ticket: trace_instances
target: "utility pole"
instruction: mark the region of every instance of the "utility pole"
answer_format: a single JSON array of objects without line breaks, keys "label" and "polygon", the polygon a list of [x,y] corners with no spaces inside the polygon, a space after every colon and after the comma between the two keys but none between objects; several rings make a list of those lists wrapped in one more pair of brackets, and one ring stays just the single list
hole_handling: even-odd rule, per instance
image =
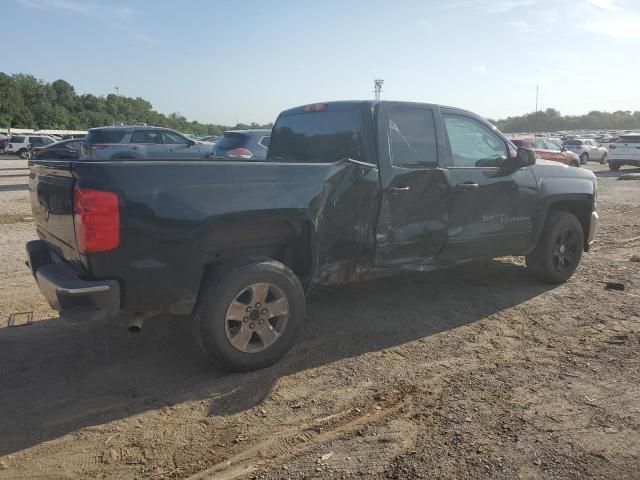
[{"label": "utility pole", "polygon": [[535,110],[534,129],[534,135],[537,131],[538,123],[538,106],[539,90],[539,86],[537,83],[536,88],[536,97]]},{"label": "utility pole", "polygon": [[381,79],[376,79],[375,78],[374,83],[375,100],[380,102],[380,98],[382,90],[382,86],[385,80]]},{"label": "utility pole", "polygon": [[116,96],[119,96],[119,87],[117,86],[114,87],[116,94]]}]

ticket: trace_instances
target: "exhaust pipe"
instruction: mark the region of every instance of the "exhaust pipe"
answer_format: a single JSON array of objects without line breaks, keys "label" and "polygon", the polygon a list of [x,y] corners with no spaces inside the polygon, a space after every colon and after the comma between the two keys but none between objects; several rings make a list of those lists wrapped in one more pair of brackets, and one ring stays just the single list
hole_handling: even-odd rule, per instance
[{"label": "exhaust pipe", "polygon": [[131,333],[137,333],[141,332],[143,326],[144,318],[143,316],[135,316],[129,323],[128,327],[128,331]]}]

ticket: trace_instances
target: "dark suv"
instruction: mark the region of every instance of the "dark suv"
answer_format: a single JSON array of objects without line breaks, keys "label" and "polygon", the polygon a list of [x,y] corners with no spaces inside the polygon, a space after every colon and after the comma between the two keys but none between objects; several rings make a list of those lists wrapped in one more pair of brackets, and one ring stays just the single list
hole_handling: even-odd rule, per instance
[{"label": "dark suv", "polygon": [[271,130],[262,129],[260,130],[236,130],[224,132],[224,136],[215,143],[212,149],[211,157],[221,159],[232,159],[253,160],[257,161],[266,160],[270,140]]},{"label": "dark suv", "polygon": [[193,140],[173,130],[161,127],[141,126],[118,126],[116,127],[103,127],[90,129],[87,135],[80,143],[80,160],[144,159],[199,159],[208,158],[210,151],[210,145]]}]

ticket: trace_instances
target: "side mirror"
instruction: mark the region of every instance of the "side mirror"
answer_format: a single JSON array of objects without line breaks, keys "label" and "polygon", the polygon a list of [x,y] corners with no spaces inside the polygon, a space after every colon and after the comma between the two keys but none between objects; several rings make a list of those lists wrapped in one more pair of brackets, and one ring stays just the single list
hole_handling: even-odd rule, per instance
[{"label": "side mirror", "polygon": [[536,164],[536,156],[535,152],[531,149],[519,147],[515,159],[515,164],[516,168],[520,168],[530,166]]},{"label": "side mirror", "polygon": [[188,147],[191,147],[197,143],[193,140],[189,139],[188,142]]},{"label": "side mirror", "polygon": [[562,146],[561,148],[561,152],[565,152],[567,149],[566,147]]}]

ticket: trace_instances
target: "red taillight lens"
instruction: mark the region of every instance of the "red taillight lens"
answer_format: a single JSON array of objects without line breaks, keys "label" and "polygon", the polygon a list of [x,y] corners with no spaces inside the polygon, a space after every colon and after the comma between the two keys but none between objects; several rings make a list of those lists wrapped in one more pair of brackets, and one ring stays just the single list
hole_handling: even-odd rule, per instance
[{"label": "red taillight lens", "polygon": [[326,103],[315,103],[317,104],[312,104],[304,106],[303,109],[304,112],[312,112],[323,111],[326,109],[327,105]]},{"label": "red taillight lens", "polygon": [[112,192],[88,189],[76,187],[74,191],[74,221],[76,233],[77,248],[81,254],[103,252],[117,248],[120,241],[120,219],[118,198],[116,194]]},{"label": "red taillight lens", "polygon": [[234,158],[249,159],[253,157],[253,153],[249,150],[245,148],[237,148],[227,152],[227,154],[230,158]]},{"label": "red taillight lens", "polygon": [[33,151],[33,154],[37,155],[41,155],[46,153],[46,150],[40,149],[36,149],[38,150]]}]

